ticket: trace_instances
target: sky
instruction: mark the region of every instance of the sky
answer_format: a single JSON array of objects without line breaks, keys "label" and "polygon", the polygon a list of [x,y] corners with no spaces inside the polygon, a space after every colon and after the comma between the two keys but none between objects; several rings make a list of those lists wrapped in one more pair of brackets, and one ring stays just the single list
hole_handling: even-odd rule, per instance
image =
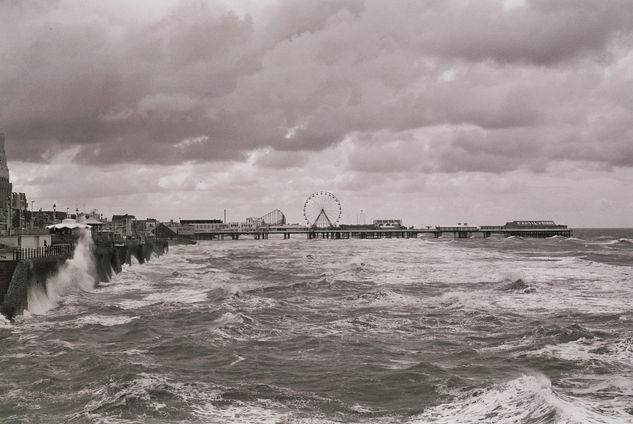
[{"label": "sky", "polygon": [[428,0],[134,1],[47,0],[35,1],[0,0],[0,131],[5,132],[6,150],[14,191],[25,192],[35,209],[97,210],[107,216],[120,212],[163,220],[221,218],[225,208],[230,222],[280,209],[290,222],[303,223],[303,203],[312,192],[326,189],[342,203],[342,224],[401,217],[406,225],[497,225],[516,219],[549,219],[576,227],[633,227],[633,3],[629,0]]}]

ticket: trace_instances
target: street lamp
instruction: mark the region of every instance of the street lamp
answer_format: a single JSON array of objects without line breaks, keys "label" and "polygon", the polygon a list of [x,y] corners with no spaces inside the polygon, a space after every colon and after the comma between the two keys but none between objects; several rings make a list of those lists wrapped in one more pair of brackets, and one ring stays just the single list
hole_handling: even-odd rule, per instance
[{"label": "street lamp", "polygon": [[53,218],[53,225],[57,224],[56,223],[56,204],[54,204],[53,207],[53,213],[54,211]]}]

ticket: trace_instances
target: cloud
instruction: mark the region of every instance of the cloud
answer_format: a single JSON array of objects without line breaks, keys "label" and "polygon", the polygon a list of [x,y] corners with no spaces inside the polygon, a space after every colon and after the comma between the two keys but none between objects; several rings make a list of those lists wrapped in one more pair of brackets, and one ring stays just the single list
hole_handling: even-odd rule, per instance
[{"label": "cloud", "polygon": [[138,208],[163,218],[180,216],[185,203],[192,217],[218,216],[226,206],[236,218],[254,215],[279,207],[295,222],[301,221],[300,206],[312,190],[335,190],[352,219],[361,208],[375,217],[387,217],[396,206],[408,220],[426,217],[431,221],[477,219],[493,223],[512,218],[512,207],[521,207],[528,217],[557,217],[598,222],[604,212],[596,205],[586,206],[586,189],[600,193],[600,205],[621,205],[611,215],[621,224],[631,223],[623,211],[633,202],[628,189],[633,161],[632,103],[629,94],[633,79],[633,3],[623,0],[545,1],[393,0],[351,0],[240,2],[178,1],[145,2],[60,0],[47,2],[0,2],[0,129],[4,134],[15,188],[42,202],[74,205],[85,200],[113,213]]},{"label": "cloud", "polygon": [[[542,163],[566,155],[571,159],[600,161],[615,166],[631,166],[630,130],[626,130],[631,107],[623,93],[630,82],[633,6],[627,1],[553,2],[534,0],[508,6],[496,1],[396,1],[388,6],[377,0],[330,1],[318,2],[281,1],[268,4],[252,14],[234,12],[217,4],[187,1],[174,2],[143,16],[125,6],[73,1],[43,2],[3,2],[0,6],[3,66],[0,75],[0,122],[8,141],[8,150],[14,159],[39,162],[66,148],[81,147],[75,160],[89,164],[141,163],[174,164],[184,161],[244,161],[250,152],[261,149],[281,151],[321,151],[354,134],[401,134],[440,126],[481,128],[481,135],[455,143],[456,150],[444,153],[442,169],[504,171],[520,165],[519,161],[506,161],[504,166],[490,168],[490,156],[509,156],[529,149]],[[570,124],[583,136],[574,141]],[[604,142],[609,154],[595,147]],[[596,119],[598,113],[609,114],[604,120]],[[186,142],[204,137],[205,143]],[[471,158],[480,155],[479,167]]]}]

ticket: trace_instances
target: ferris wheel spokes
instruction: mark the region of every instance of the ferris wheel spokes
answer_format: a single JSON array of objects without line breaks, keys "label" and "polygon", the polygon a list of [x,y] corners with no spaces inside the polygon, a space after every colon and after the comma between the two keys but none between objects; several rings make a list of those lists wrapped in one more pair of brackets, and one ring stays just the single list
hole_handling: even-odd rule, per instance
[{"label": "ferris wheel spokes", "polygon": [[305,220],[309,227],[320,228],[330,228],[336,226],[341,215],[341,205],[337,198],[331,193],[324,191],[312,193],[305,202],[303,211]]}]

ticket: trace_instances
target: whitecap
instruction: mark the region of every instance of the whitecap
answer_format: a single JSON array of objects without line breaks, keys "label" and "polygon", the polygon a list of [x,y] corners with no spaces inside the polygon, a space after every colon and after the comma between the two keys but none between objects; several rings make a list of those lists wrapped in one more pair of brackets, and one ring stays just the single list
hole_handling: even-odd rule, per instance
[{"label": "whitecap", "polygon": [[623,410],[615,409],[609,410],[605,406],[583,398],[574,398],[560,393],[552,387],[551,381],[544,375],[524,375],[524,376],[489,388],[477,389],[458,394],[452,402],[430,408],[420,415],[408,421],[410,423],[464,423],[483,422],[506,423],[529,422],[586,423],[592,422],[610,424],[630,421],[630,415]]},{"label": "whitecap", "polygon": [[113,326],[127,324],[140,317],[136,316],[132,316],[118,315],[114,316],[110,315],[87,315],[74,319],[74,323],[80,326],[89,325],[99,325],[108,327]]},{"label": "whitecap", "polygon": [[218,326],[227,326],[237,324],[241,324],[245,322],[241,314],[238,314],[230,312],[226,312],[216,319],[213,323]]},{"label": "whitecap", "polygon": [[355,304],[363,307],[372,306],[376,307],[385,306],[418,306],[421,304],[421,300],[415,297],[386,289],[380,289],[375,291],[366,292],[344,298],[344,302],[351,306]]},{"label": "whitecap", "polygon": [[[569,241],[574,241],[585,242],[586,240],[579,238],[573,237],[569,237],[565,239]],[[562,237],[560,236],[555,236],[558,237]]]},{"label": "whitecap", "polygon": [[524,355],[535,357],[554,358],[577,362],[596,363],[631,366],[633,365],[633,337],[609,340],[605,340],[600,338],[581,338],[569,342],[544,346],[543,348],[526,352],[516,353],[513,356]]},{"label": "whitecap", "polygon": [[1,314],[0,315],[0,328],[10,329],[12,326],[11,322],[7,319]]},{"label": "whitecap", "polygon": [[245,358],[239,355],[235,354],[233,355],[237,358],[227,366],[231,367],[235,365],[240,362],[244,361],[245,359]]},{"label": "whitecap", "polygon": [[204,302],[207,300],[207,294],[204,290],[193,288],[188,289],[182,288],[183,289],[170,291],[151,293],[143,299],[149,303],[165,302],[176,303],[186,303],[188,304]]}]

